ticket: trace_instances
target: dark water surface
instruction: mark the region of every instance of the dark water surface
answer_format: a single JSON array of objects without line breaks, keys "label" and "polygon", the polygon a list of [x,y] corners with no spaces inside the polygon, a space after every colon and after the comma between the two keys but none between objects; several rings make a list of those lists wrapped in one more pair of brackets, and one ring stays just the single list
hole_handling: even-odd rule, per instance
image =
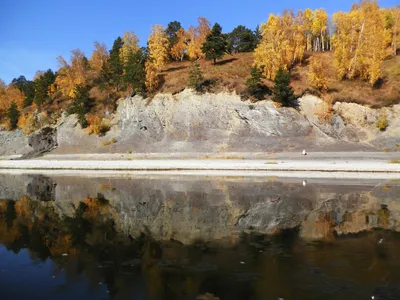
[{"label": "dark water surface", "polygon": [[28,175],[0,175],[0,299],[273,299],[400,299],[400,181],[352,180],[308,180],[306,187],[300,179],[233,177],[153,176],[96,177]]}]

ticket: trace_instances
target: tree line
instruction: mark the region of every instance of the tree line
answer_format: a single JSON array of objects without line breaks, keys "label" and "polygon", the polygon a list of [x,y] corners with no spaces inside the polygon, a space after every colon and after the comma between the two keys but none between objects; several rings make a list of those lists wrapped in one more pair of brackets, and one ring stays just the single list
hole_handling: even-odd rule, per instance
[{"label": "tree line", "polygon": [[[284,72],[289,72],[294,65],[303,61],[306,51],[333,51],[338,80],[360,78],[375,86],[381,77],[381,66],[384,59],[397,54],[400,36],[400,8],[381,9],[375,1],[362,1],[351,6],[350,12],[337,12],[330,18],[324,9],[298,11],[286,10],[281,14],[270,14],[267,21],[253,30],[240,25],[229,33],[224,33],[218,22],[213,25],[204,17],[198,18],[197,25],[184,29],[178,21],[170,22],[166,28],[161,25],[153,25],[146,47],[139,47],[139,39],[133,31],[126,31],[122,37],[117,37],[109,51],[104,43],[95,42],[93,52],[88,59],[80,49],[72,50],[68,61],[61,56],[57,58],[60,67],[55,73],[51,70],[37,72],[32,81],[22,76],[15,78],[8,86],[0,80],[0,116],[7,112],[12,126],[16,128],[21,109],[33,105],[40,109],[43,105],[61,99],[74,99],[68,111],[80,115],[81,125],[85,125],[84,117],[94,104],[94,99],[106,103],[115,104],[115,99],[123,95],[132,94],[151,95],[160,88],[160,74],[170,61],[190,60],[194,62],[190,72],[188,84],[193,87],[204,79],[196,62],[203,59],[210,60],[214,63],[228,53],[254,52],[254,62],[247,85],[251,93],[258,94],[262,88],[262,79],[275,80],[278,73],[286,78]],[[310,61],[309,82],[319,89],[327,89],[327,78],[325,62],[313,57]]]}]

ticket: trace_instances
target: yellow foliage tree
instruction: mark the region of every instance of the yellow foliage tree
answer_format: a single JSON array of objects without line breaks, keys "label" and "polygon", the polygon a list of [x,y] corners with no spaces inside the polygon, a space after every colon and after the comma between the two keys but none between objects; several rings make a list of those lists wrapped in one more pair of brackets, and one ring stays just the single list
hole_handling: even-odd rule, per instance
[{"label": "yellow foliage tree", "polygon": [[260,28],[262,34],[262,38],[254,53],[254,65],[261,69],[262,69],[264,76],[269,79],[274,79],[276,74],[280,68],[286,70],[297,61],[301,61],[303,58],[306,45],[306,41],[304,34],[303,22],[301,17],[294,18],[293,13],[289,12],[285,12],[283,16],[270,14],[268,21],[262,24]]},{"label": "yellow foliage tree", "polygon": [[332,39],[334,47],[335,62],[339,79],[347,78],[351,79],[357,77],[369,81],[371,85],[374,85],[381,75],[381,66],[386,54],[385,23],[378,5],[376,2],[362,2],[358,5],[353,5],[352,10],[348,13],[339,12],[333,15],[333,19],[336,25],[336,32]]},{"label": "yellow foliage tree", "polygon": [[150,36],[148,40],[149,59],[154,68],[160,71],[168,62],[169,58],[168,53],[169,55],[169,42],[166,34],[164,28],[160,25],[156,25],[152,27],[152,31]]},{"label": "yellow foliage tree", "polygon": [[57,59],[60,65],[60,69],[58,71],[58,75],[55,82],[58,88],[64,96],[73,98],[75,94],[75,85],[86,85],[88,74],[88,62],[83,52],[77,49],[71,51],[72,53],[71,60],[70,58],[71,66],[61,55]]},{"label": "yellow foliage tree", "polygon": [[189,37],[188,33],[182,28],[181,27],[177,33],[176,32],[177,40],[176,42],[171,49],[171,55],[174,59],[182,61],[188,49],[188,45]]},{"label": "yellow foliage tree", "polygon": [[6,112],[12,103],[13,102],[15,102],[20,110],[23,108],[23,107],[25,96],[19,89],[12,85],[9,85],[7,88],[3,85],[0,89],[0,111]]},{"label": "yellow foliage tree", "polygon": [[146,61],[145,65],[146,73],[146,82],[145,82],[147,90],[150,93],[152,93],[156,91],[159,85],[159,81],[158,74],[157,70],[153,63],[149,62],[151,61]]},{"label": "yellow foliage tree", "polygon": [[309,61],[310,65],[309,64],[308,80],[310,84],[320,90],[327,90],[328,86],[328,75],[327,71],[329,67],[325,60],[323,58],[316,56],[312,56]]},{"label": "yellow foliage tree", "polygon": [[189,29],[188,35],[189,39],[188,47],[187,54],[188,52],[188,57],[193,60],[194,59],[203,58],[206,56],[205,55],[202,51],[202,47],[204,43],[206,40],[207,35],[211,33],[210,23],[207,19],[203,17],[199,17],[198,20],[198,25],[196,28],[192,26]]},{"label": "yellow foliage tree", "polygon": [[104,62],[105,64],[108,60],[108,53],[106,45],[104,43],[100,43],[96,41],[94,43],[94,48],[95,48],[89,61],[90,66],[91,68],[95,73],[96,77],[100,75]]},{"label": "yellow foliage tree", "polygon": [[128,60],[130,54],[138,51],[139,49],[139,40],[135,33],[132,31],[126,31],[125,33],[124,31],[123,41],[123,45],[120,50],[120,56],[122,64],[125,65],[127,64]]}]

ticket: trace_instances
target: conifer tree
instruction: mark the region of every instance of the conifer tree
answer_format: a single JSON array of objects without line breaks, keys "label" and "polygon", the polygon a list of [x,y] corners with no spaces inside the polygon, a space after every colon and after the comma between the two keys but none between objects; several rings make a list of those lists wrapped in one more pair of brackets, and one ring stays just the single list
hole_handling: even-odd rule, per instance
[{"label": "conifer tree", "polygon": [[12,130],[17,128],[18,121],[20,114],[16,103],[14,102],[12,102],[7,112],[7,116],[9,120],[10,126],[10,127]]},{"label": "conifer tree", "polygon": [[261,79],[266,78],[258,68],[254,66],[254,67],[251,68],[251,77],[246,81],[246,85],[251,95],[258,99],[258,100],[262,100],[263,97],[267,89],[266,88],[262,83]]},{"label": "conifer tree", "polygon": [[126,85],[131,89],[133,93],[144,94],[146,90],[146,84],[145,86],[146,78],[146,70],[145,68],[146,56],[143,50],[141,48],[139,51],[133,52],[127,57],[127,61],[124,67],[124,71],[123,80]]},{"label": "conifer tree", "polygon": [[77,85],[75,88],[75,95],[74,100],[71,105],[67,110],[68,115],[69,114],[77,114],[78,118],[78,120],[82,128],[86,128],[88,124],[86,118],[86,114],[90,111],[94,104],[94,100],[90,97],[89,93],[90,89],[88,86],[83,86]]},{"label": "conifer tree", "polygon": [[281,104],[286,107],[292,107],[296,106],[296,98],[293,91],[292,87],[290,85],[290,73],[280,68],[278,71],[274,81],[275,85],[274,84],[273,91],[274,95],[273,100]]},{"label": "conifer tree", "polygon": [[200,85],[204,79],[204,77],[199,64],[198,63],[198,62],[193,61],[191,64],[189,72],[189,77],[188,86],[196,90],[199,90],[200,86]]},{"label": "conifer tree", "polygon": [[222,27],[217,23],[216,22],[208,36],[207,34],[206,40],[202,48],[202,51],[205,55],[207,60],[213,60],[213,64],[215,65],[217,59],[221,59],[224,55],[227,49],[227,41],[226,36],[222,34]]}]

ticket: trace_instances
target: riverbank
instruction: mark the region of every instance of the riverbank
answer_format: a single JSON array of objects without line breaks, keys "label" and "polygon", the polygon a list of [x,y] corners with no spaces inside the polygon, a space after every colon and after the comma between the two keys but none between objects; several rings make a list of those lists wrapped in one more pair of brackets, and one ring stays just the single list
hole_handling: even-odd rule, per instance
[{"label": "riverbank", "polygon": [[45,170],[78,171],[82,170],[89,171],[133,171],[166,172],[176,171],[189,172],[201,172],[205,173],[218,171],[227,173],[232,172],[277,172],[282,173],[286,172],[327,173],[388,173],[400,176],[400,165],[397,153],[382,153],[352,152],[350,153],[309,153],[305,156],[298,153],[285,153],[265,154],[262,159],[255,156],[237,155],[230,154],[225,160],[218,156],[212,157],[205,155],[199,155],[197,159],[184,157],[179,159],[175,156],[171,157],[159,156],[148,156],[115,154],[61,155],[48,155],[38,159],[26,160],[4,160],[0,160],[0,169],[7,170]]}]

